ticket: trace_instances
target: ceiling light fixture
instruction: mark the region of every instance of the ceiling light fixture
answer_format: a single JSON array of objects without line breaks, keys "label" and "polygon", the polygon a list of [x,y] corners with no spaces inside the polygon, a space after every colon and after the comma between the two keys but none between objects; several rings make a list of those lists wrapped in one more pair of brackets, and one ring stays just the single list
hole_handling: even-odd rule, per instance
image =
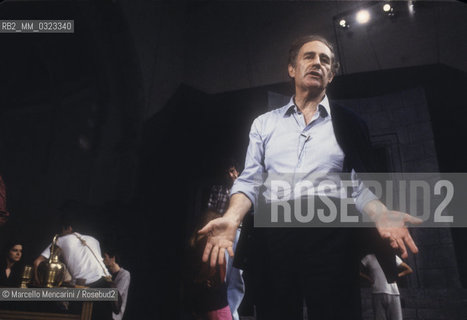
[{"label": "ceiling light fixture", "polygon": [[368,10],[361,10],[357,12],[356,17],[356,21],[361,24],[363,24],[367,23],[370,19],[370,14]]},{"label": "ceiling light fixture", "polygon": [[384,14],[390,17],[393,17],[394,15],[394,8],[388,3],[387,3],[383,5],[383,8]]},{"label": "ceiling light fixture", "polygon": [[339,22],[339,27],[341,27],[343,29],[348,29],[350,26],[348,22],[344,19],[341,19]]}]

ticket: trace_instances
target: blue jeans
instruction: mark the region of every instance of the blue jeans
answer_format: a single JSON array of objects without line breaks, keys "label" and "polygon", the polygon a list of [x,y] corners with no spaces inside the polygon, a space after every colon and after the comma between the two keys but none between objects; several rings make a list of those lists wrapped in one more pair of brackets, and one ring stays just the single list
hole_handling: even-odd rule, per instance
[{"label": "blue jeans", "polygon": [[[239,320],[238,309],[242,301],[245,291],[244,283],[242,275],[242,270],[233,267],[233,259],[226,253],[227,264],[226,271],[227,296],[228,302],[232,315],[232,320]],[[237,229],[235,241],[233,247],[234,253],[239,237],[240,233],[240,229]]]}]

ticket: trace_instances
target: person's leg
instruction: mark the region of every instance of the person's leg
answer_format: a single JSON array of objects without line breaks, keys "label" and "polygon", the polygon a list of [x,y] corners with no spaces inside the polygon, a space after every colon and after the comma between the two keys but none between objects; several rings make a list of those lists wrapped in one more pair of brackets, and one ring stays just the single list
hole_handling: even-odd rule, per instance
[{"label": "person's leg", "polygon": [[387,295],[383,293],[378,293],[380,294],[372,294],[372,299],[374,318],[376,320],[388,320],[386,310],[386,306],[387,300],[386,302]]},{"label": "person's leg", "polygon": [[[112,302],[110,301],[97,301],[93,303],[92,312],[92,320],[111,320],[112,318]],[[88,285],[89,287],[94,288],[110,288],[109,282],[106,279],[102,278],[101,279],[93,283]]]},{"label": "person's leg", "polygon": [[400,297],[399,295],[388,295],[388,307],[387,305],[388,320],[401,320],[403,319],[402,312]]},{"label": "person's leg", "polygon": [[358,263],[354,245],[354,231],[347,229],[322,229],[315,228],[308,230],[304,230],[303,239],[303,261],[301,265],[300,275],[302,278],[303,290],[307,307],[308,319],[331,320],[361,320],[361,312],[360,289],[358,281]]},{"label": "person's leg", "polygon": [[[232,320],[239,320],[238,308],[242,301],[245,291],[244,282],[242,276],[242,270],[233,267],[233,260],[226,252],[227,264],[226,280],[227,288],[227,296],[228,302],[232,315]],[[240,231],[238,228],[235,241],[233,249],[235,253]]]},{"label": "person's leg", "polygon": [[360,299],[360,291],[359,286],[348,281],[339,283],[330,278],[328,273],[321,273],[315,270],[313,280],[304,282],[304,290],[308,316],[308,320],[338,320],[342,319],[351,320],[361,320]]},{"label": "person's leg", "polygon": [[[255,281],[254,290],[254,298],[256,306],[256,312],[257,320],[303,320],[303,295],[301,291],[299,280],[297,276],[297,247],[293,239],[293,234],[294,230],[274,229],[260,232],[268,239],[264,239],[262,248],[255,248],[260,255],[261,259],[255,258],[254,268],[251,269],[252,277]],[[263,250],[262,256],[259,250]]]}]

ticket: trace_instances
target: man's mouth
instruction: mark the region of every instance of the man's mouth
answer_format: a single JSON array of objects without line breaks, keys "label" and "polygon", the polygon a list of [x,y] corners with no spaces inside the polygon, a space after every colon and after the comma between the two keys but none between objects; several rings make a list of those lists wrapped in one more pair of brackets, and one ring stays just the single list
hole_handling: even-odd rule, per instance
[{"label": "man's mouth", "polygon": [[311,72],[306,73],[312,76],[321,78],[322,77],[320,73],[315,71],[311,71]]}]

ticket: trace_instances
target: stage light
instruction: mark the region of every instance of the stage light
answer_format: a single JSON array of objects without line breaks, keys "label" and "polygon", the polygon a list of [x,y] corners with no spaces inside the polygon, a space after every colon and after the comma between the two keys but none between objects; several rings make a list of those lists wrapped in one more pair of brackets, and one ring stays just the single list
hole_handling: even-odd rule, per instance
[{"label": "stage light", "polygon": [[409,14],[413,15],[415,12],[415,8],[414,1],[409,1],[408,4],[408,8]]},{"label": "stage light", "polygon": [[385,5],[384,3],[383,10],[385,14],[386,15],[390,17],[393,17],[394,15],[394,8],[388,3],[386,3]]},{"label": "stage light", "polygon": [[348,29],[350,26],[348,22],[344,19],[341,19],[339,22],[339,26],[344,29]]},{"label": "stage light", "polygon": [[356,21],[361,24],[363,24],[367,23],[370,19],[370,14],[368,10],[360,10],[356,15]]}]

